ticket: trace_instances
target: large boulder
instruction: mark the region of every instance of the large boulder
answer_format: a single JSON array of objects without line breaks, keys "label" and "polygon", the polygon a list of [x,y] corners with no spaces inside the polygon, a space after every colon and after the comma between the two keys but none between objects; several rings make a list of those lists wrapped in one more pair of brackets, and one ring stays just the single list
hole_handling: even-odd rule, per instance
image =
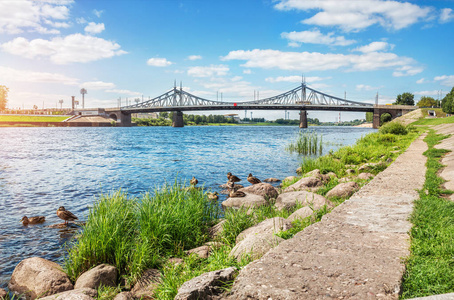
[{"label": "large boulder", "polygon": [[112,300],[133,300],[133,297],[131,292],[122,292],[118,294],[114,297],[114,299]]},{"label": "large boulder", "polygon": [[367,180],[371,178],[372,178],[376,177],[372,174],[370,173],[365,172],[367,173],[362,173],[357,176],[358,179]]},{"label": "large boulder", "polygon": [[281,242],[285,240],[271,233],[261,233],[263,234],[251,235],[247,235],[243,240],[236,244],[229,254],[230,257],[235,257],[239,262],[244,256],[250,255],[253,260],[259,259],[271,249],[277,246]]},{"label": "large boulder", "polygon": [[287,209],[288,210],[294,207],[299,203],[304,206],[311,206],[313,210],[319,210],[322,206],[326,205],[329,207],[334,207],[331,201],[328,200],[324,197],[320,195],[311,192],[305,191],[297,191],[295,192],[290,192],[281,194],[276,200],[275,207],[279,210]]},{"label": "large boulder", "polygon": [[313,210],[310,207],[306,206],[297,210],[293,213],[286,219],[291,222],[292,222],[298,219],[300,219],[300,220],[312,215],[313,214]]},{"label": "large boulder", "polygon": [[230,207],[239,208],[244,207],[248,208],[253,207],[257,207],[268,204],[268,200],[264,198],[266,197],[247,193],[245,197],[231,197],[222,202],[222,206],[225,207]]},{"label": "large boulder", "polygon": [[237,243],[244,239],[249,235],[255,235],[267,233],[272,233],[272,234],[287,230],[292,227],[291,222],[284,218],[278,217],[267,219],[251,227],[246,229],[239,234],[236,239]]},{"label": "large boulder", "polygon": [[186,251],[186,254],[189,255],[193,254],[199,257],[200,258],[208,258],[210,254],[211,250],[211,247],[206,245],[205,245],[203,246],[202,246]]},{"label": "large boulder", "polygon": [[222,288],[225,284],[233,280],[235,275],[238,271],[234,266],[229,268],[205,273],[186,282],[178,289],[178,293],[174,299],[177,300],[189,300],[206,299],[210,299],[214,296],[220,295],[224,291]]},{"label": "large boulder", "polygon": [[284,190],[284,192],[290,192],[304,190],[315,191],[319,189],[323,184],[321,180],[319,178],[315,177],[303,177],[295,183],[291,185]]},{"label": "large boulder", "polygon": [[97,290],[89,288],[83,288],[79,289],[76,289],[63,292],[59,293],[49,296],[42,298],[38,298],[41,300],[92,300],[97,299]]},{"label": "large boulder", "polygon": [[243,188],[238,190],[243,192],[257,195],[262,196],[266,198],[276,198],[279,194],[277,189],[271,185],[272,184],[262,182],[262,183],[255,184],[248,187]]},{"label": "large boulder", "polygon": [[102,264],[97,266],[82,274],[77,280],[74,287],[75,289],[86,288],[97,289],[100,285],[113,287],[117,287],[117,276],[118,272],[116,267],[106,264]]},{"label": "large boulder", "polygon": [[357,183],[352,181],[353,182],[348,182],[339,184],[332,189],[326,194],[327,198],[336,197],[344,198],[347,197],[351,196],[355,191],[359,189],[359,187]]},{"label": "large boulder", "polygon": [[374,169],[378,168],[382,169],[386,167],[386,164],[384,162],[380,162],[378,163],[367,163],[359,167],[358,170],[360,172],[366,172],[374,170]]},{"label": "large boulder", "polygon": [[227,221],[224,219],[209,229],[209,234],[212,239],[214,239],[221,235],[223,231],[223,224]]},{"label": "large boulder", "polygon": [[153,299],[152,297],[154,292],[161,280],[161,273],[156,269],[148,269],[143,273],[141,278],[135,284],[131,291],[133,298],[146,299]]},{"label": "large boulder", "polygon": [[19,263],[14,270],[8,285],[9,290],[17,294],[21,294],[25,295],[26,299],[33,299],[40,297],[51,295],[73,289],[73,285],[67,275],[58,264],[42,258],[37,257],[33,257],[24,260]]}]

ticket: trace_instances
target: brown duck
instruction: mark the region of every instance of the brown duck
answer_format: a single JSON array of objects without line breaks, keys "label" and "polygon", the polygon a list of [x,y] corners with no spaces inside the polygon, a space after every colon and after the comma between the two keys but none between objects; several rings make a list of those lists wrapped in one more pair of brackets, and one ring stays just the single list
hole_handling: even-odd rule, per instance
[{"label": "brown duck", "polygon": [[241,191],[237,191],[231,190],[229,194],[229,197],[245,197],[246,195],[245,193]]},{"label": "brown duck", "polygon": [[192,177],[192,179],[190,181],[190,185],[194,186],[194,187],[198,184],[198,180],[194,177]]},{"label": "brown duck", "polygon": [[21,221],[24,226],[27,226],[29,224],[37,224],[45,222],[45,217],[43,216],[37,216],[28,218],[27,216],[23,216],[23,219],[22,217]]},{"label": "brown duck", "polygon": [[254,185],[255,184],[261,183],[261,180],[260,180],[252,175],[250,172],[247,178],[248,182],[249,182]]},{"label": "brown duck", "polygon": [[65,210],[64,206],[60,206],[57,211],[57,216],[65,221],[65,223],[66,225],[68,221],[73,221],[79,219],[74,214],[69,211]]},{"label": "brown duck", "polygon": [[241,181],[241,179],[234,175],[233,176],[231,172],[228,172],[227,175],[228,180],[232,182],[237,182]]},{"label": "brown duck", "polygon": [[218,198],[218,193],[216,192],[212,193],[207,193],[208,198],[211,200],[218,200],[219,196]]}]

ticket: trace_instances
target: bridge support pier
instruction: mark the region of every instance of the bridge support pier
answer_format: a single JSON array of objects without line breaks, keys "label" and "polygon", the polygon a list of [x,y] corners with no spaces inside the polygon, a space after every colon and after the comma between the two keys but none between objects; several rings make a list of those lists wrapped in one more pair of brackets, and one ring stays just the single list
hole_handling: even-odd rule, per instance
[{"label": "bridge support pier", "polygon": [[307,118],[307,111],[305,110],[301,110],[300,113],[300,121],[299,128],[306,128],[308,127]]},{"label": "bridge support pier", "polygon": [[176,111],[173,116],[172,128],[173,127],[184,127],[183,113],[180,111]]},{"label": "bridge support pier", "polygon": [[380,125],[380,110],[378,108],[374,108],[373,117],[373,127],[374,129],[378,129]]}]

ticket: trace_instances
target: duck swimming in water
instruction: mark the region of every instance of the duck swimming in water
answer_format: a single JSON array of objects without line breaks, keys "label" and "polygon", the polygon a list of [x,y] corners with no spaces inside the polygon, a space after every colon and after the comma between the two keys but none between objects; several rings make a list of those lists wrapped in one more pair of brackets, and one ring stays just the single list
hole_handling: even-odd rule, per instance
[{"label": "duck swimming in water", "polygon": [[192,177],[192,179],[190,181],[190,185],[194,187],[198,184],[198,180],[194,177]]},{"label": "duck swimming in water", "polygon": [[241,179],[234,175],[233,176],[231,172],[228,172],[227,175],[228,180],[233,182],[237,182],[241,181]]},{"label": "duck swimming in water", "polygon": [[21,221],[24,226],[27,226],[29,224],[37,224],[45,222],[45,217],[43,216],[37,216],[28,218],[27,216],[23,216],[23,219],[22,217]]},{"label": "duck swimming in water", "polygon": [[261,183],[261,180],[260,180],[252,175],[250,172],[247,178],[248,182],[249,182],[254,185],[255,184]]},{"label": "duck swimming in water", "polygon": [[68,221],[73,221],[79,219],[74,214],[69,211],[65,210],[64,206],[60,206],[57,211],[57,216],[65,221],[65,225],[66,225]]}]

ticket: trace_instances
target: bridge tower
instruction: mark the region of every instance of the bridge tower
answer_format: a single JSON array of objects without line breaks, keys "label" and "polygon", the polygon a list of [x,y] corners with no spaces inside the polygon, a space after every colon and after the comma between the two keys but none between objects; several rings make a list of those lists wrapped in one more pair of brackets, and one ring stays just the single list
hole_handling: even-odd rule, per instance
[{"label": "bridge tower", "polygon": [[300,113],[300,121],[299,128],[308,128],[307,117],[307,111],[305,110],[301,110]]},{"label": "bridge tower", "polygon": [[183,113],[180,111],[175,111],[173,117],[172,127],[184,127]]}]

